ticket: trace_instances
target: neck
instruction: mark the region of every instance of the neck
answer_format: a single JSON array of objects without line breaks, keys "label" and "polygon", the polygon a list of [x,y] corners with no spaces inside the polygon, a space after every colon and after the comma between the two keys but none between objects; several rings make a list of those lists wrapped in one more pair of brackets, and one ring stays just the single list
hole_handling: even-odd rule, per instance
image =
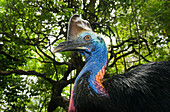
[{"label": "neck", "polygon": [[81,82],[79,81],[82,80],[86,79],[88,82],[88,86],[92,88],[94,92],[98,94],[104,96],[102,95],[106,96],[108,95],[104,88],[104,86],[102,84],[105,73],[105,69],[107,64],[107,49],[105,45],[103,48],[102,46],[102,49],[97,50],[92,53],[90,57],[88,57],[88,59],[86,60],[88,60],[86,64],[78,76],[75,82],[75,85],[79,83],[77,82]]}]

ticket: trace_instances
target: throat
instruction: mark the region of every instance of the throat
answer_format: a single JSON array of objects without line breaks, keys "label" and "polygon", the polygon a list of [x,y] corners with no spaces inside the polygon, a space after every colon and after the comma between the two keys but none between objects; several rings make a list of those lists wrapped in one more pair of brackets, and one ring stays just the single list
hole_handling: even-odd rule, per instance
[{"label": "throat", "polygon": [[[108,96],[108,94],[104,87],[102,83],[103,83],[104,79],[105,71],[105,69],[107,65],[107,49],[105,50],[101,50],[98,52],[94,54],[92,54],[86,63],[86,64],[80,73],[75,82],[75,85],[80,85],[79,81],[80,82],[85,82],[85,79],[87,84],[87,85],[89,89],[91,92],[92,93],[99,94],[97,95],[104,96]],[[86,75],[87,71],[89,76]],[[81,80],[83,81],[80,81]]]},{"label": "throat", "polygon": [[91,81],[88,81],[93,83],[90,83],[90,85],[96,93],[97,93],[102,96],[109,96],[107,91],[105,89],[102,83],[103,83],[104,79],[106,65],[104,66],[103,66],[101,70],[97,73],[98,74],[94,76],[96,77]]}]

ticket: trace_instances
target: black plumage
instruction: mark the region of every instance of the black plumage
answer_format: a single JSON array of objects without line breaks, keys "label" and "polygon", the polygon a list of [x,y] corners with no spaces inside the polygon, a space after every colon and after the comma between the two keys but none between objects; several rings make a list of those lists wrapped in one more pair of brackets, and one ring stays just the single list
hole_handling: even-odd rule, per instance
[{"label": "black plumage", "polygon": [[165,61],[163,62],[154,62],[142,65],[139,66],[128,72],[124,74],[114,76],[104,82],[103,83],[103,84],[108,91],[110,95],[111,100],[115,103],[117,108],[119,108],[119,112],[170,112],[170,61]]},{"label": "black plumage", "polygon": [[113,76],[103,82],[103,84],[106,90],[109,94],[109,97],[101,96],[97,94],[90,88],[88,84],[88,80],[90,73],[86,72],[80,79],[75,87],[74,96],[75,107],[77,108],[78,112],[170,112],[170,61],[166,61],[162,62],[154,62],[142,65],[141,65],[126,73]]}]

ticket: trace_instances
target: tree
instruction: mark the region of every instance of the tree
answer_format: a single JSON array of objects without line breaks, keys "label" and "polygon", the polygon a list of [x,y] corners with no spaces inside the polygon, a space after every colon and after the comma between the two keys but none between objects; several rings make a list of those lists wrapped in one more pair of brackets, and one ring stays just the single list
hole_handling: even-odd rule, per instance
[{"label": "tree", "polygon": [[1,0],[0,5],[0,83],[0,99],[1,111],[50,111],[48,112],[57,111],[63,111],[68,109],[69,97],[73,82],[85,63],[82,56],[80,54],[67,52],[54,54],[52,51],[54,46],[55,46],[60,42],[66,39],[68,23],[70,17],[74,14],[80,14],[82,18],[88,20],[91,24],[94,31],[101,34],[108,44],[109,57],[108,62],[108,67],[106,73],[106,77],[107,77],[128,71],[139,65],[152,61],[161,61],[170,60],[170,39],[168,38],[169,34],[169,23],[170,19],[169,12],[170,12],[169,5],[167,0],[162,1],[158,0],[118,0],[89,0],[91,1],[83,0],[82,1],[76,0],[48,0],[50,1],[42,0],[21,0],[23,1],[15,0],[9,1]]}]

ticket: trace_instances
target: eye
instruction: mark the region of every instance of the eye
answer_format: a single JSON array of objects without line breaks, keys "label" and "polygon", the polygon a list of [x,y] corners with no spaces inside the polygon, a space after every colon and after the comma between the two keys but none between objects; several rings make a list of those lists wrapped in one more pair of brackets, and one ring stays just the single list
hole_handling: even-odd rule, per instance
[{"label": "eye", "polygon": [[84,38],[86,39],[84,40],[90,40],[91,38],[91,36],[90,35],[86,35]]}]

